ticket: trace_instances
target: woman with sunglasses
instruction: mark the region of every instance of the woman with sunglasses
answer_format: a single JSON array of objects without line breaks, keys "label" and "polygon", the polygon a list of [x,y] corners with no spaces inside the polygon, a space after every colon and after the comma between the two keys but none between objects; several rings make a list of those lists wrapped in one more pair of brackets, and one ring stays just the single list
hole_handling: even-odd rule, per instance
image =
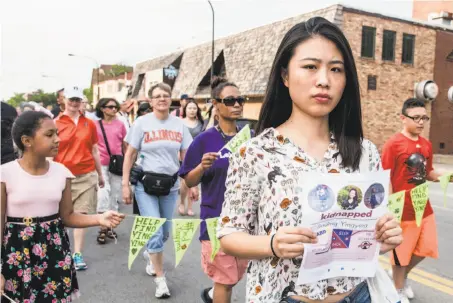
[{"label": "woman with sunglasses", "polygon": [[[381,169],[379,153],[374,144],[363,138],[359,84],[352,51],[346,38],[338,27],[322,17],[315,17],[296,25],[286,33],[277,51],[271,71],[258,125],[258,136],[247,143],[231,157],[226,187],[225,199],[217,233],[225,252],[234,256],[251,259],[248,271],[247,302],[264,302],[268,303],[289,302],[325,303],[342,302],[371,303],[371,297],[364,277],[340,277],[322,280],[310,284],[298,285],[297,280],[301,264],[305,243],[317,243],[317,235],[310,229],[300,227],[304,219],[304,210],[300,202],[302,198],[301,193],[309,191],[299,179],[304,172],[335,173],[369,172]],[[385,215],[376,222],[376,240],[381,243],[380,253],[386,253],[402,243],[401,228],[392,215]],[[283,188],[280,184],[290,184]]]},{"label": "woman with sunglasses", "polygon": [[[212,84],[212,102],[217,111],[219,121],[218,125],[207,130],[196,137],[188,150],[184,161],[179,173],[189,187],[196,187],[201,183],[202,194],[200,219],[217,218],[221,213],[225,189],[225,182],[229,163],[227,158],[218,159],[218,152],[239,132],[235,121],[242,116],[245,98],[241,96],[238,87],[233,83],[221,78],[216,78]],[[200,240],[202,244],[201,256],[203,269],[214,283],[214,289],[209,288],[202,290],[202,298],[204,302],[219,302],[230,302],[233,286],[243,277],[248,261],[226,255],[223,251],[219,251],[213,262],[210,261],[211,245],[204,220],[200,228]]]},{"label": "woman with sunglasses", "polygon": [[154,295],[158,298],[167,298],[171,296],[164,273],[163,264],[163,255],[164,243],[169,239],[171,224],[177,201],[179,185],[177,174],[180,166],[179,157],[184,158],[187,149],[192,142],[192,137],[181,119],[169,114],[171,102],[171,86],[162,82],[151,87],[148,93],[153,108],[153,112],[138,118],[132,126],[126,137],[128,145],[124,159],[122,184],[123,190],[123,198],[126,204],[131,204],[130,175],[133,162],[140,154],[140,165],[144,171],[135,188],[135,194],[140,214],[144,216],[168,219],[161,228],[154,233],[147,243],[144,255],[147,261],[145,270],[148,275],[155,276],[156,290]]},{"label": "woman with sunglasses", "polygon": [[[104,187],[99,189],[97,195],[98,199],[97,208],[97,212],[101,214],[110,210],[118,211],[118,205],[122,200],[121,176],[114,174],[109,171],[110,155],[122,155],[125,148],[124,140],[126,136],[126,129],[124,123],[117,118],[117,114],[121,105],[114,98],[101,98],[96,106],[96,116],[101,119],[95,122],[99,141],[98,143],[102,168],[102,174],[105,182]],[[109,230],[101,228],[97,237],[98,244],[106,244],[106,237],[113,239],[117,237],[116,233],[113,229]]]},{"label": "woman with sunglasses", "polygon": [[[202,132],[203,122],[200,108],[193,98],[187,101],[187,102],[183,110],[183,120],[193,138],[197,136]],[[178,207],[178,211],[180,215],[185,215],[185,202],[187,198],[187,216],[195,216],[192,207],[194,202],[193,195],[188,195],[189,189],[182,179],[181,185],[180,192],[181,197],[180,199],[180,203]],[[196,186],[192,192],[198,196],[196,192]]]}]

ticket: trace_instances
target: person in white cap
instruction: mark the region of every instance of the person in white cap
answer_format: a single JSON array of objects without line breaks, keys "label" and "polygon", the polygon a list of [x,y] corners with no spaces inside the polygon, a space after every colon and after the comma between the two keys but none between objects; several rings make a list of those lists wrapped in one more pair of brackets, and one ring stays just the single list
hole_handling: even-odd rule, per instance
[{"label": "person in white cap", "polygon": [[[58,153],[54,160],[63,164],[68,168],[75,177],[71,182],[71,193],[75,212],[86,214],[92,214],[96,213],[97,201],[97,185],[104,188],[104,183],[98,146],[98,139],[96,127],[93,121],[84,116],[81,112],[82,101],[84,97],[81,88],[74,86],[64,89],[65,99],[65,110],[55,120],[60,140]],[[82,252],[84,240],[84,229],[74,229],[74,253],[73,257],[76,270],[83,270],[88,268],[83,258]]]}]

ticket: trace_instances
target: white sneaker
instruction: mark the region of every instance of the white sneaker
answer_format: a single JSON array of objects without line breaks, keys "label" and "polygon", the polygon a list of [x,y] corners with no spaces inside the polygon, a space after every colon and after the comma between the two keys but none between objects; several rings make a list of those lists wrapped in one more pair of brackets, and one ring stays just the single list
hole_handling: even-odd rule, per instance
[{"label": "white sneaker", "polygon": [[415,296],[412,288],[407,279],[406,279],[403,290],[404,290],[405,293],[408,298],[409,299],[413,299]]},{"label": "white sneaker", "polygon": [[150,276],[156,276],[156,273],[153,266],[151,262],[150,263],[149,253],[145,250],[143,253],[143,258],[145,259],[146,263],[147,264],[145,269],[146,273]]},{"label": "white sneaker", "polygon": [[403,288],[402,290],[398,290],[399,297],[400,299],[400,303],[410,303],[410,302]]},{"label": "white sneaker", "polygon": [[170,292],[167,285],[165,277],[156,277],[154,280],[156,284],[156,288],[155,297],[158,298],[169,298],[170,296]]}]

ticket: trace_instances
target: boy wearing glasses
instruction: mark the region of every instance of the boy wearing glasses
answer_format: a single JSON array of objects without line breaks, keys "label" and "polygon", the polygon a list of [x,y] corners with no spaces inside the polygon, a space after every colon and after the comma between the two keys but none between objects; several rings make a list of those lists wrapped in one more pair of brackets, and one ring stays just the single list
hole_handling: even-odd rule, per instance
[{"label": "boy wearing glasses", "polygon": [[404,240],[402,244],[395,249],[391,255],[394,283],[402,298],[406,300],[414,298],[413,290],[407,282],[407,276],[412,269],[426,257],[438,258],[438,245],[435,218],[430,202],[427,202],[421,226],[417,227],[415,219],[415,213],[410,194],[410,190],[419,185],[429,181],[437,182],[441,174],[434,170],[432,163],[433,159],[432,145],[430,141],[421,136],[425,126],[429,120],[424,101],[412,98],[405,101],[402,108],[401,119],[403,123],[403,130],[389,139],[383,147],[382,156],[383,169],[391,169],[391,187],[394,193],[405,190],[405,201],[401,224]]}]

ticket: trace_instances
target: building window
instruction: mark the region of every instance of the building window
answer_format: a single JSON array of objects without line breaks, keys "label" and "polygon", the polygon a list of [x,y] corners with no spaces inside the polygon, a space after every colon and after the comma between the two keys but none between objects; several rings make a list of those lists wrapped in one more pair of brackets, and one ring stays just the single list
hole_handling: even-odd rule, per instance
[{"label": "building window", "polygon": [[368,90],[377,90],[377,77],[373,75],[368,75]]},{"label": "building window", "polygon": [[394,31],[384,30],[383,37],[383,45],[382,56],[382,60],[390,61],[394,61],[395,59],[395,52],[396,32]]},{"label": "building window", "polygon": [[374,58],[375,48],[375,44],[376,28],[372,27],[364,26],[362,28],[362,37],[361,56],[363,57],[370,58]]},{"label": "building window", "polygon": [[445,143],[443,142],[442,141],[439,145],[440,149],[444,149],[445,147]]},{"label": "building window", "polygon": [[411,64],[415,63],[414,62],[415,39],[415,35],[408,34],[404,33],[403,36],[403,42],[402,59],[402,63]]}]

